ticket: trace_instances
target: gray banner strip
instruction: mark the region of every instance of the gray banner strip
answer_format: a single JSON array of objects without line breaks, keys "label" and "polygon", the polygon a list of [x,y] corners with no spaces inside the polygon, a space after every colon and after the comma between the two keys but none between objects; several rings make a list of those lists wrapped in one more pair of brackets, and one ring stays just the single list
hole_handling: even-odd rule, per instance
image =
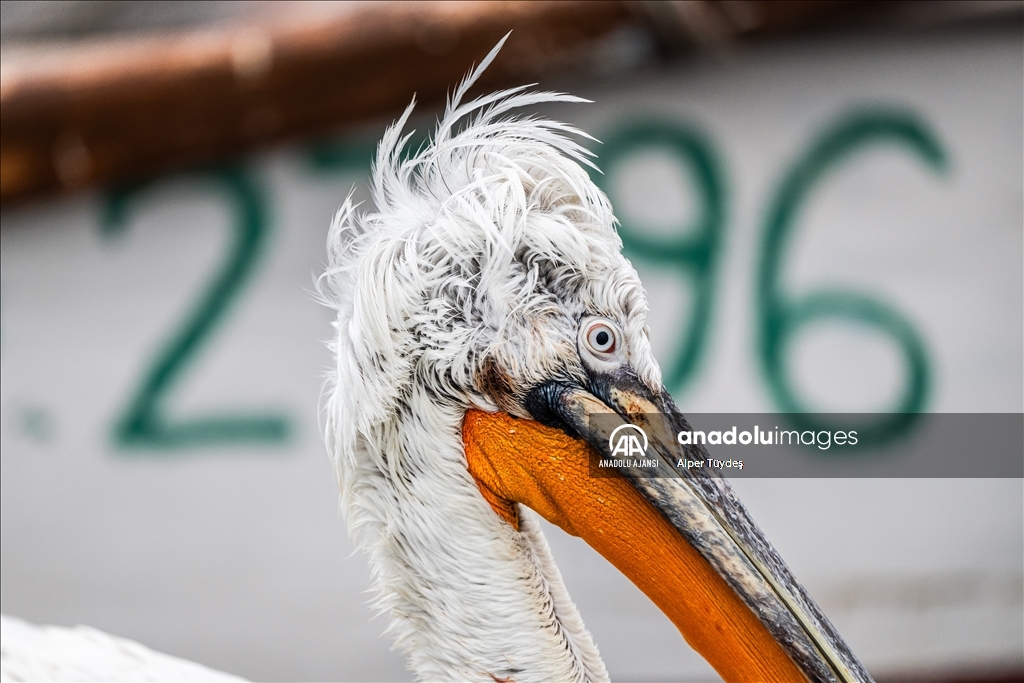
[{"label": "gray banner strip", "polygon": [[594,476],[609,476],[624,467],[643,477],[677,476],[674,470],[687,468],[692,474],[729,477],[1024,478],[1024,413],[952,413],[897,416],[890,414],[813,414],[694,413],[685,415],[691,430],[671,430],[664,415],[647,415],[630,421],[647,427],[622,426],[622,417],[603,415],[589,415],[591,427],[611,435],[608,449],[612,457],[593,457],[590,470]]}]

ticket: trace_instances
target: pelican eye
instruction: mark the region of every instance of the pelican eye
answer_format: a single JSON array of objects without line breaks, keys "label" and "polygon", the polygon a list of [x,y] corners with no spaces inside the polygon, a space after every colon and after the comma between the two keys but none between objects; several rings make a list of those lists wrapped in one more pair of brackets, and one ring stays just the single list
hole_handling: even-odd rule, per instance
[{"label": "pelican eye", "polygon": [[606,323],[596,322],[589,327],[585,336],[587,346],[594,352],[600,354],[610,354],[615,352],[617,348],[617,333],[615,329]]}]

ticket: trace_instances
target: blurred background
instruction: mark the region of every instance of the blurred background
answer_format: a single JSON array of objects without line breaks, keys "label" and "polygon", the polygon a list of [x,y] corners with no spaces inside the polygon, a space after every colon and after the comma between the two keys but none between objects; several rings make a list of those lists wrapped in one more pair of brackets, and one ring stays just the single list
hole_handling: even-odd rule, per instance
[{"label": "blurred background", "polygon": [[[539,113],[573,123],[598,138],[599,184],[612,196],[627,251],[649,291],[653,342],[671,388],[685,412],[1024,412],[1024,9],[1022,2],[379,2],[18,2],[0,1],[0,369],[0,597],[3,612],[39,623],[90,625],[254,680],[407,680],[409,675],[366,604],[370,572],[347,538],[317,420],[331,314],[312,298],[330,218],[352,186],[363,201],[373,144],[415,93],[419,104],[413,126],[425,136],[453,86],[510,29],[513,36],[473,93],[529,82],[593,99],[593,104],[549,107]],[[879,681],[1024,681],[1024,484],[1021,479],[920,479],[743,479],[734,484],[774,544]],[[581,541],[546,527],[565,580],[616,679],[701,681],[715,675],[644,596]],[[804,318],[782,332],[769,324],[780,309]],[[807,309],[812,296],[832,306],[826,316]],[[898,458],[900,433],[888,433],[889,457]],[[841,304],[855,295],[866,315],[854,315]]]}]

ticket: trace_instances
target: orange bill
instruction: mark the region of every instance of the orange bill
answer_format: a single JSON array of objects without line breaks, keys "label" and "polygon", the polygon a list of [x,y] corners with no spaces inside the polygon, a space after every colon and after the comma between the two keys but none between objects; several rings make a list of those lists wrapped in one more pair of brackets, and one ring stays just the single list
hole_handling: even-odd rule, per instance
[{"label": "orange bill", "polygon": [[528,420],[515,419],[506,414],[469,411],[462,427],[468,466],[486,499],[500,516],[518,529],[516,502],[525,505],[569,533],[582,538],[638,586],[674,623],[688,643],[728,681],[806,681],[804,675],[742,600],[695,549],[685,541],[654,507],[624,478],[592,476],[589,466],[591,446],[556,429]]},{"label": "orange bill", "polygon": [[[672,620],[686,640],[728,681],[800,681],[850,683],[872,679],[754,523],[723,476],[681,468],[677,434],[690,428],[664,388],[649,388],[628,369],[590,375],[587,385],[554,379],[534,387],[522,401],[532,419],[519,419],[504,413],[467,412],[462,428],[468,468],[494,512],[516,529],[519,525],[519,505],[527,506],[567,532],[584,539],[630,579]],[[625,429],[643,435],[646,456],[658,458],[660,476],[640,475],[632,467],[615,465],[615,435]],[[591,458],[599,458],[613,465],[597,474]]]}]

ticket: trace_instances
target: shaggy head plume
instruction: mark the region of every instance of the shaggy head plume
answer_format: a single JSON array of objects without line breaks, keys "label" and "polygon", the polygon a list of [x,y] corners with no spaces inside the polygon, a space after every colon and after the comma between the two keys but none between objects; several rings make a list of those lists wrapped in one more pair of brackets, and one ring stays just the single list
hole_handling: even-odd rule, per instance
[{"label": "shaggy head plume", "polygon": [[[527,85],[461,103],[463,96],[493,59],[504,39],[456,90],[431,142],[404,160],[401,152],[413,133],[402,134],[415,103],[386,132],[378,148],[372,176],[375,212],[359,215],[350,197],[336,214],[328,239],[329,266],[319,282],[326,299],[338,310],[338,355],[357,367],[339,368],[339,379],[353,382],[341,390],[359,397],[344,401],[358,411],[349,417],[362,429],[387,418],[417,381],[442,397],[490,410],[500,408],[526,418],[514,400],[533,382],[560,374],[582,377],[581,367],[565,364],[575,356],[577,322],[583,315],[603,315],[620,323],[635,354],[630,358],[639,376],[654,387],[660,382],[660,372],[651,359],[645,331],[646,298],[636,274],[623,257],[608,198],[594,185],[583,165],[595,168],[588,152],[569,136],[594,139],[569,125],[545,119],[503,116],[511,110],[544,103],[588,101],[564,93],[526,92]],[[456,131],[458,121],[468,118],[468,124]]]},{"label": "shaggy head plume", "polygon": [[[477,538],[465,525],[480,515],[498,523],[466,472],[459,434],[462,416],[471,407],[529,418],[521,401],[538,382],[555,377],[583,381],[585,375],[576,346],[581,318],[595,314],[615,320],[624,334],[634,371],[653,388],[660,384],[660,372],[650,352],[645,323],[647,300],[634,270],[623,257],[610,204],[585,171],[592,155],[572,138],[589,136],[562,122],[510,115],[510,110],[539,104],[585,102],[573,96],[514,88],[462,103],[467,91],[497,54],[503,40],[454,92],[431,140],[409,157],[402,154],[412,134],[402,134],[414,104],[384,133],[371,176],[375,211],[358,214],[350,196],[335,217],[328,239],[329,267],[320,279],[320,292],[337,311],[333,386],[328,393],[326,437],[338,471],[343,510],[357,544],[371,554],[379,607],[392,615],[391,631],[421,677],[477,678],[482,671],[459,660],[487,657],[442,632],[460,628],[453,604],[438,610],[436,597],[421,590],[440,554],[458,555],[463,542],[468,555],[450,568],[469,583],[501,568],[464,566],[479,555],[526,543],[533,574],[554,571],[538,594],[547,605],[553,633],[566,651],[566,663],[544,669],[548,676],[602,678],[606,673],[570,602],[554,615],[551,602],[568,601],[553,565],[545,569],[545,542],[496,537],[511,531],[485,525]],[[446,538],[433,525],[463,525],[459,539]],[[444,575],[454,589],[462,579]],[[488,551],[483,536],[498,544]]]}]

